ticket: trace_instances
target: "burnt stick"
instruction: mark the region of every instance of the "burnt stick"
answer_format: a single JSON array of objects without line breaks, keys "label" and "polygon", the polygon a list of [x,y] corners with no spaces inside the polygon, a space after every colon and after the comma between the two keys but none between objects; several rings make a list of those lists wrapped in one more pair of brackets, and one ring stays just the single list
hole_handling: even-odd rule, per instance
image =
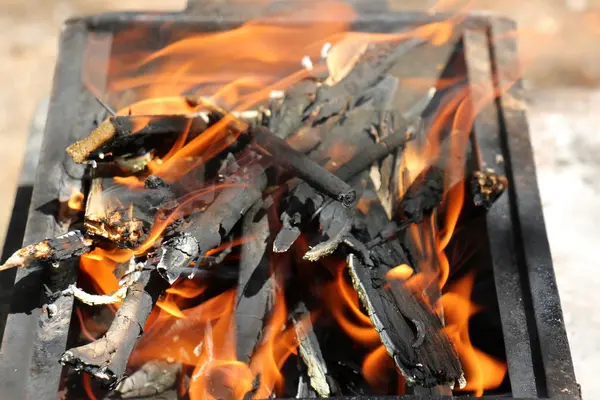
[{"label": "burnt stick", "polygon": [[54,238],[46,239],[40,242],[29,245],[15,252],[4,264],[0,266],[0,271],[16,267],[30,267],[35,261],[49,264],[56,263],[80,256],[90,251],[94,243],[92,240],[85,238],[81,231],[75,230]]},{"label": "burnt stick", "polygon": [[338,168],[334,173],[339,178],[347,182],[357,175],[370,167],[374,163],[384,158],[396,150],[405,146],[407,142],[413,139],[414,135],[410,132],[406,132],[406,127],[402,127],[393,134],[359,152],[355,157]]},{"label": "burnt stick", "polygon": [[[210,250],[220,245],[223,238],[227,236],[233,227],[250,208],[262,197],[262,193],[266,187],[267,181],[263,168],[258,162],[247,167],[243,167],[235,174],[229,178],[227,183],[235,184],[222,190],[214,201],[205,211],[194,214],[189,218],[187,226],[180,234],[166,241],[162,246],[162,254],[157,268],[164,272],[170,281],[174,281],[179,275],[190,263]],[[169,271],[177,271],[177,274],[170,274]]]},{"label": "burnt stick", "polygon": [[93,130],[89,136],[70,145],[66,150],[75,162],[82,163],[90,159],[98,159],[101,153],[112,153],[116,155],[120,152],[140,147],[149,137],[158,136],[162,141],[167,137],[175,138],[187,129],[192,134],[203,132],[207,126],[207,120],[205,116],[198,114],[188,114],[190,115],[132,116],[117,116],[109,117]]},{"label": "burnt stick", "polygon": [[284,140],[276,136],[264,127],[258,127],[250,132],[255,141],[255,145],[261,154],[272,159],[279,165],[283,166],[318,190],[339,201],[347,207],[351,207],[355,203],[356,197],[356,192],[351,186],[335,175],[303,154],[294,149]]},{"label": "burnt stick", "polygon": [[64,365],[71,365],[75,370],[87,372],[96,379],[109,385],[113,385],[123,377],[129,357],[139,336],[142,334],[145,323],[158,297],[167,286],[164,280],[148,270],[142,272],[136,283],[129,287],[126,297],[115,315],[110,327],[104,336],[94,342],[68,350],[62,355],[60,362]]}]

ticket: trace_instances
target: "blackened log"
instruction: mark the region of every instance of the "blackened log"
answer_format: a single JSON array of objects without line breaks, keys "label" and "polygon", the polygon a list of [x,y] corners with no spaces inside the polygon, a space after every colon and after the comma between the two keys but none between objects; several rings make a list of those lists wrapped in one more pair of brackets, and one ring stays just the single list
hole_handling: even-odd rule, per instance
[{"label": "blackened log", "polygon": [[375,328],[379,334],[383,344],[397,366],[405,377],[408,384],[429,387],[437,385],[453,383],[462,379],[463,375],[457,355],[448,338],[444,335],[439,321],[416,296],[410,294],[406,288],[396,281],[385,279],[386,268],[380,266],[369,268],[363,265],[354,254],[349,254],[348,259],[348,268],[353,285]]},{"label": "blackened log", "polygon": [[286,142],[272,133],[267,129],[263,127],[256,127],[251,133],[256,142],[256,146],[262,154],[272,159],[276,164],[288,169],[300,178],[312,186],[348,207],[352,206],[356,199],[356,192],[346,183],[341,179],[303,154],[294,149]]},{"label": "blackened log", "polygon": [[276,282],[269,261],[271,255],[269,250],[272,246],[267,210],[263,209],[263,203],[260,199],[244,216],[242,228],[242,237],[250,239],[242,244],[240,256],[238,285],[236,297],[235,314],[237,357],[241,362],[248,362],[257,344],[262,336],[265,321],[271,310],[274,302]]},{"label": "blackened log", "polygon": [[[202,256],[208,251],[220,245],[222,241],[241,218],[262,196],[262,192],[266,188],[267,180],[262,165],[255,163],[247,167],[242,168],[225,182],[232,185],[222,190],[211,205],[204,211],[193,214],[180,234],[164,242],[162,246],[162,254],[158,266],[162,271],[182,271],[193,261]],[[171,280],[176,279],[176,275],[169,274]]]},{"label": "blackened log", "polygon": [[121,247],[131,248],[140,244],[149,232],[155,220],[158,210],[170,210],[176,206],[175,196],[164,182],[159,177],[151,176],[146,179],[144,188],[134,189],[117,183],[111,178],[97,178],[93,180],[86,205],[84,225],[89,235],[93,237],[100,237],[108,240]]},{"label": "blackened log", "polygon": [[286,92],[283,101],[273,111],[268,126],[270,131],[282,139],[286,139],[303,126],[303,118],[305,109],[309,106],[314,99],[317,88],[315,81],[305,80],[296,85]]},{"label": "blackened log", "polygon": [[442,199],[444,188],[444,176],[442,170],[436,166],[432,166],[422,172],[418,176],[406,191],[400,202],[401,212],[403,217],[415,223],[419,223],[423,220],[424,216],[430,214],[434,208],[438,206]]},{"label": "blackened log", "polygon": [[492,168],[479,171],[475,171],[471,179],[471,190],[474,205],[489,210],[495,201],[501,196],[508,184],[508,181],[506,177],[497,173]]},{"label": "blackened log", "polygon": [[142,271],[139,278],[135,284],[129,287],[126,297],[117,311],[109,329],[104,336],[94,342],[68,350],[62,355],[60,362],[64,365],[70,365],[77,371],[83,371],[88,373],[96,379],[111,386],[121,379],[125,371],[129,357],[139,336],[142,334],[145,323],[158,297],[165,287],[163,278],[151,278],[151,271]]},{"label": "blackened log", "polygon": [[303,303],[299,303],[291,315],[299,345],[299,354],[307,368],[307,374],[310,379],[310,386],[318,393],[320,397],[328,397],[335,391],[330,385],[331,379],[328,375],[327,365],[322,354],[318,339],[314,332],[309,311]]},{"label": "blackened log", "polygon": [[185,115],[135,116],[117,116],[109,117],[103,122],[87,137],[73,144],[67,148],[67,152],[75,162],[80,163],[93,159],[102,159],[101,155],[110,153],[114,156],[123,155],[129,153],[136,153],[138,149],[152,150],[156,145],[163,146],[167,149],[171,147],[165,145],[165,141],[173,141],[181,134],[187,130],[188,134],[195,135],[204,131],[207,126],[206,117],[195,114]]},{"label": "blackened log", "polygon": [[75,230],[60,236],[29,245],[19,250],[9,257],[4,264],[0,266],[0,271],[15,267],[28,267],[37,262],[52,264],[71,259],[82,255],[90,251],[94,243],[92,240],[85,238],[81,231]]},{"label": "blackened log", "polygon": [[163,360],[154,360],[146,363],[131,375],[122,380],[114,390],[120,394],[121,398],[127,398],[148,397],[157,395],[162,393],[173,387],[177,380],[178,375],[182,369],[182,364]]}]

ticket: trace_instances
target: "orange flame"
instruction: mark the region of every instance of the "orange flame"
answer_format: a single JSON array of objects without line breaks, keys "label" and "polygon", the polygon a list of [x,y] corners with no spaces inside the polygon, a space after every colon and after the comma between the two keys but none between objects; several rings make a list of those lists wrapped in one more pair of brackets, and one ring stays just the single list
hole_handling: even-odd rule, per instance
[{"label": "orange flame", "polygon": [[507,371],[506,363],[498,360],[477,349],[471,344],[468,323],[470,317],[478,312],[478,308],[471,303],[470,298],[475,274],[471,273],[452,285],[449,290],[442,297],[442,304],[444,308],[446,321],[445,332],[450,337],[458,352],[467,380],[467,385],[463,390],[473,391],[476,396],[483,395],[484,390],[497,388],[502,383]]},{"label": "orange flame", "polygon": [[84,201],[85,195],[81,192],[74,188],[73,188],[69,199],[67,204],[70,209],[72,210],[79,211],[83,211],[84,209]]},{"label": "orange flame", "polygon": [[346,282],[344,275],[346,264],[342,262],[337,268],[336,280],[326,288],[324,292],[326,301],[329,310],[332,314],[338,324],[350,338],[367,347],[375,346],[380,343],[380,339],[368,316],[361,311],[359,303],[358,295],[349,283]]}]

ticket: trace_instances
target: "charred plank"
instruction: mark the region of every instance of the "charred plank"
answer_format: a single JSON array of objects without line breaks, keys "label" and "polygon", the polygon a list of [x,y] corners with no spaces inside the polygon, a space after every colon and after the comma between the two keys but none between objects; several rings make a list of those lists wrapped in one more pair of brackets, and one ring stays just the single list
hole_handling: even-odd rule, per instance
[{"label": "charred plank", "polygon": [[[403,286],[385,278],[386,269],[381,267],[366,268],[355,255],[350,254],[347,261],[352,282],[359,295],[361,302],[365,308],[386,349],[409,384],[427,387],[455,382],[462,378],[462,370],[456,354],[448,338],[443,334],[439,320],[415,296],[411,296]],[[393,291],[387,287],[390,283],[394,285]]]},{"label": "charred plank", "polygon": [[304,112],[314,99],[317,88],[315,81],[304,80],[287,91],[281,104],[276,107],[272,113],[268,126],[270,131],[282,139],[286,139],[303,126]]}]

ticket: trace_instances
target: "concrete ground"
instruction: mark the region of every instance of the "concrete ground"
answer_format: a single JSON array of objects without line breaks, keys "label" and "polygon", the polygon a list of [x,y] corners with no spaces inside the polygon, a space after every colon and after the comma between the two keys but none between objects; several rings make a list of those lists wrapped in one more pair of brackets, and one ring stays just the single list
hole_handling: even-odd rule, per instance
[{"label": "concrete ground", "polygon": [[[595,310],[600,302],[600,273],[594,269],[600,267],[595,252],[600,235],[600,143],[600,89],[600,0],[541,0],[524,2],[516,0],[471,0],[471,10],[489,10],[501,12],[515,18],[521,25],[520,44],[525,65],[529,100],[529,118],[547,227],[577,376],[586,399],[600,398],[600,381],[596,376],[600,368],[600,312]],[[0,4],[0,52],[3,56],[0,68],[0,162],[3,172],[0,176],[0,244],[3,239],[13,200],[32,114],[40,102],[48,96],[57,52],[57,39],[62,21],[71,16],[119,9],[181,9],[185,0],[31,0],[25,1],[3,0]],[[423,10],[433,6],[451,11],[461,9],[467,1],[393,0],[393,6],[399,9]]]}]

